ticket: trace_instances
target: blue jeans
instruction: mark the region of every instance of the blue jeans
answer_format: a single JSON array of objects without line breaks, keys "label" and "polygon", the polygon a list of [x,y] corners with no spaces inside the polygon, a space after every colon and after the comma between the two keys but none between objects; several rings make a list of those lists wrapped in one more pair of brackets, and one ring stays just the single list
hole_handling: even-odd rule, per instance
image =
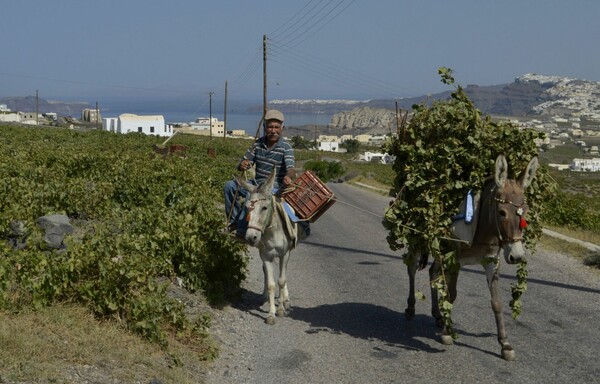
[{"label": "blue jeans", "polygon": [[246,213],[245,202],[249,194],[249,192],[241,186],[234,180],[231,180],[225,183],[224,188],[225,214],[229,220],[229,224],[237,224],[237,233],[241,235],[245,234],[247,227],[247,223],[245,219]]},{"label": "blue jeans", "polygon": [[[225,210],[226,216],[229,220],[229,225],[236,224],[237,228],[237,234],[242,237],[246,232],[248,223],[245,219],[247,212],[244,202],[246,201],[249,196],[249,192],[238,184],[235,180],[226,181],[224,188],[224,192]],[[304,221],[300,221],[299,224],[304,231],[307,237],[310,233],[310,227],[308,222]],[[274,195],[279,190],[275,188],[272,191]],[[247,182],[252,183],[252,180]]]}]

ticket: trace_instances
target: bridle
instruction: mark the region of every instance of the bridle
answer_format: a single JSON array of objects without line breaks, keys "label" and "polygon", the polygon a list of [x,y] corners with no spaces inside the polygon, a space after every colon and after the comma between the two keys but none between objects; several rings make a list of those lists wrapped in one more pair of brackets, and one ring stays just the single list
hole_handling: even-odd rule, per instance
[{"label": "bridle", "polygon": [[[521,204],[517,204],[511,201],[503,199],[497,197],[493,197],[494,201],[496,201],[495,208],[495,220],[497,229],[498,237],[500,245],[506,244],[506,243],[510,244],[524,241],[522,236],[510,238],[503,238],[499,223],[498,216],[498,206],[502,204],[508,204],[513,206],[517,208],[516,213],[519,218],[520,216],[519,228],[521,229],[526,228],[527,224],[524,218],[525,211],[524,206],[526,206],[526,200]],[[494,188],[491,193],[495,193],[495,186]]]},{"label": "bridle", "polygon": [[255,204],[261,201],[268,201],[267,212],[267,217],[262,227],[255,226],[251,225],[248,225],[247,229],[253,229],[257,230],[263,234],[266,229],[269,228],[272,222],[274,210],[273,208],[274,204],[274,199],[273,195],[257,199],[253,199],[249,200],[250,206],[248,207],[248,211],[246,216],[246,220],[249,224],[250,220],[250,213],[255,209]]}]

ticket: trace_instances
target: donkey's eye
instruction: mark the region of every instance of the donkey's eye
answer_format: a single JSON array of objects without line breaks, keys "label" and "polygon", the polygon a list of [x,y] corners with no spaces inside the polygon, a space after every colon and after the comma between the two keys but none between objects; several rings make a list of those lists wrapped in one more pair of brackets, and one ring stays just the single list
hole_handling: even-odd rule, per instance
[{"label": "donkey's eye", "polygon": [[507,211],[503,209],[502,208],[499,212],[498,211],[499,215],[502,219],[506,219],[507,215]]}]

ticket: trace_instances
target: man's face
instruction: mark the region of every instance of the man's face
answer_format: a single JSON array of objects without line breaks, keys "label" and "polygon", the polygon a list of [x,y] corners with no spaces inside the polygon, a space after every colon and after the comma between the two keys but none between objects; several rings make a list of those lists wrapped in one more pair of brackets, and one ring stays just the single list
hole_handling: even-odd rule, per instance
[{"label": "man's face", "polygon": [[276,120],[269,120],[266,124],[265,133],[266,131],[267,141],[271,144],[273,144],[278,141],[281,135],[283,128],[283,124],[280,122]]}]

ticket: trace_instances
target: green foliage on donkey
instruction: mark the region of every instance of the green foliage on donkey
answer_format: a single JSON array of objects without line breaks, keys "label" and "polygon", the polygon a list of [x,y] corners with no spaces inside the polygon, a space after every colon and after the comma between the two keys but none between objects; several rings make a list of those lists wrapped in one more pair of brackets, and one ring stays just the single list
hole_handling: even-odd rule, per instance
[{"label": "green foliage on donkey", "polygon": [[[430,106],[414,105],[412,118],[385,147],[386,151],[396,159],[393,166],[396,174],[393,191],[396,197],[386,212],[383,223],[389,232],[387,239],[391,249],[396,250],[407,247],[409,256],[404,260],[408,264],[416,262],[410,255],[431,255],[441,272],[430,284],[439,291],[439,308],[442,325],[454,337],[451,318],[452,302],[446,278],[459,270],[456,242],[444,241],[453,237],[451,217],[457,214],[459,206],[469,190],[481,190],[489,179],[498,169],[497,160],[501,157],[512,167],[504,170],[508,179],[517,179],[515,172],[530,168],[532,159],[538,155],[534,139],[543,137],[542,133],[516,127],[508,121],[494,122],[490,116],[485,116],[475,107],[461,87],[457,85],[449,100],[435,101]],[[528,225],[524,241],[529,249],[533,249],[541,233],[540,217],[543,212],[543,202],[548,199],[554,188],[545,170],[541,169],[535,178],[528,181],[525,196],[528,207],[527,219]],[[517,284],[512,287],[513,299],[511,303],[514,318],[519,315],[521,307],[520,295],[526,290],[526,264],[523,260],[519,265]],[[440,67],[439,72],[444,84],[454,84],[452,70]],[[426,260],[420,259],[419,266],[424,267]],[[409,297],[409,305],[414,297]]]}]

